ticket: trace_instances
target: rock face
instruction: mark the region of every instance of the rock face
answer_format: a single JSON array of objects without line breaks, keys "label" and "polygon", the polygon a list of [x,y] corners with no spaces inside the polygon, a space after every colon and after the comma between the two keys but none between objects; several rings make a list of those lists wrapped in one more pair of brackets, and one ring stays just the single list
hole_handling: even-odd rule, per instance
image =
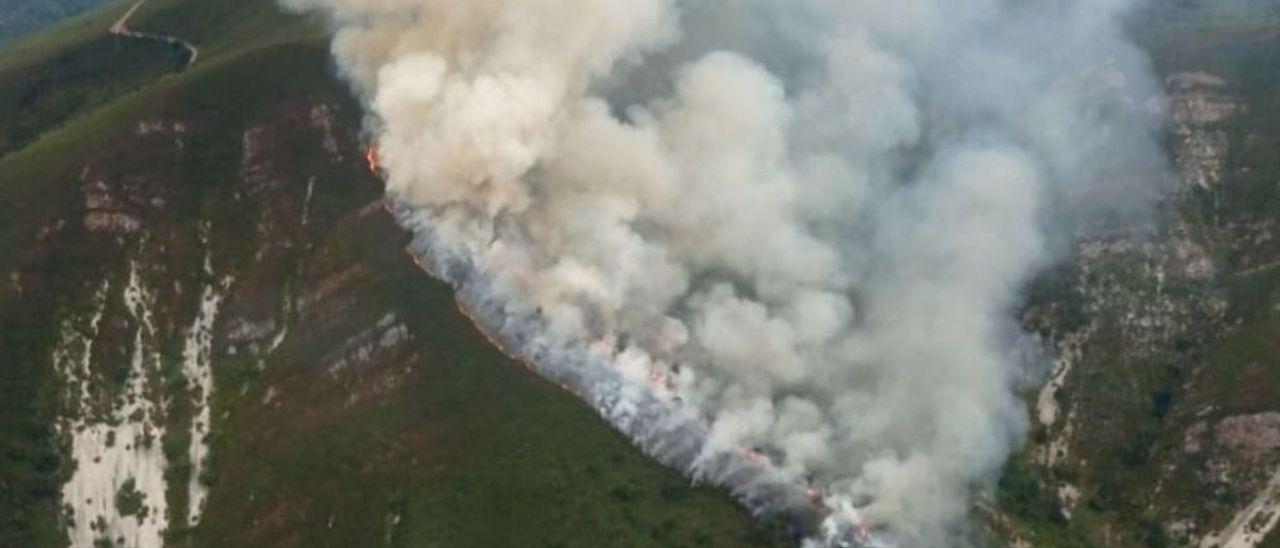
[{"label": "rock face", "polygon": [[[227,205],[250,223],[229,228],[237,219],[199,212],[193,221],[190,209],[173,203],[189,198],[177,173],[188,159],[187,138],[200,139],[198,125],[177,118],[139,122],[127,140],[89,160],[80,174],[84,237],[111,253],[77,282],[88,291],[85,310],[67,314],[51,359],[61,389],[58,430],[74,468],[61,488],[64,520],[72,546],[164,546],[166,533],[197,525],[208,497],[210,438],[218,387],[215,363],[251,359],[260,368],[285,341],[291,298],[280,273],[296,268],[296,251],[303,244],[304,189],[316,184],[318,175],[285,170],[291,147],[321,150],[326,155],[310,169],[329,170],[342,159],[337,148],[353,149],[355,142],[334,135],[333,106],[303,99],[285,104],[270,115],[270,124],[247,129],[243,135],[237,182],[227,186]],[[406,336],[403,326],[387,322],[360,333],[377,331],[379,348],[389,347]],[[362,346],[344,358],[354,368],[371,362],[371,351]],[[344,305],[321,297],[313,306],[328,306],[341,315]],[[235,253],[252,254],[249,268],[234,264]],[[367,176],[362,183],[370,194],[377,189]],[[334,220],[328,217],[316,229],[327,230]],[[58,220],[53,231],[68,231],[67,224]],[[75,246],[74,239],[50,237]]]},{"label": "rock face", "polygon": [[[337,134],[334,105],[306,98],[283,102],[241,133],[233,179],[192,202],[191,182],[180,174],[189,157],[188,140],[200,141],[207,122],[166,117],[140,123],[124,141],[89,158],[79,177],[83,222],[77,227],[58,218],[43,235],[52,254],[62,246],[93,245],[102,259],[74,281],[88,306],[66,314],[50,359],[60,391],[56,431],[67,450],[71,471],[60,488],[64,527],[72,546],[160,547],[177,533],[200,525],[210,495],[212,435],[231,408],[217,404],[234,396],[221,394],[228,370],[256,374],[299,353],[315,357],[314,366],[351,387],[340,406],[379,396],[399,386],[406,370],[422,357],[404,344],[412,336],[394,311],[384,306],[369,311],[369,292],[387,279],[355,257],[331,265],[336,270],[304,274],[300,270],[333,249],[315,247],[319,237],[348,225],[373,221],[393,226],[383,209],[360,207],[378,198],[379,185],[361,164],[344,160],[359,157],[354,136]],[[319,186],[324,199],[343,193],[362,197],[356,202],[312,206]],[[399,254],[395,233],[381,244]]]},{"label": "rock face", "polygon": [[1222,183],[1227,154],[1230,146],[1228,133],[1220,126],[1234,116],[1248,115],[1243,106],[1227,92],[1227,83],[1223,78],[1207,72],[1196,71],[1173,74],[1166,78],[1166,85],[1171,97],[1170,111],[1174,122],[1177,153],[1177,161],[1189,183],[1206,189]]},{"label": "rock face", "polygon": [[1036,283],[1024,317],[1026,326],[1042,334],[1055,356],[1046,386],[1033,396],[1033,438],[1027,453],[1011,465],[1003,493],[1002,518],[996,525],[1010,541],[1052,546],[1185,546],[1247,548],[1279,544],[1280,454],[1276,431],[1280,401],[1280,254],[1274,239],[1280,193],[1280,175],[1274,157],[1280,126],[1274,123],[1280,80],[1258,78],[1240,67],[1252,63],[1275,65],[1276,37],[1226,25],[1227,30],[1197,42],[1175,31],[1151,49],[1165,77],[1170,122],[1170,151],[1178,181],[1160,198],[1153,223],[1082,230],[1070,260]]}]

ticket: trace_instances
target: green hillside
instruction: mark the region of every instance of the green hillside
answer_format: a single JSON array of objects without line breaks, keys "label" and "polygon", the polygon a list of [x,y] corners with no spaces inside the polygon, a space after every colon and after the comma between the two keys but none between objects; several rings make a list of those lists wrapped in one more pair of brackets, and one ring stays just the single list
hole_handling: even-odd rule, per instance
[{"label": "green hillside", "polygon": [[[450,290],[419,270],[405,252],[407,237],[380,207],[381,185],[364,164],[359,107],[332,73],[325,30],[315,21],[280,12],[270,0],[147,0],[128,23],[136,31],[186,40],[200,51],[196,64],[174,43],[112,35],[107,31],[132,3],[112,3],[0,46],[0,548],[65,546],[78,531],[96,546],[122,545],[154,525],[169,546],[638,547],[746,547],[793,545],[785,522],[758,523],[719,490],[697,486],[648,460],[577,400],[500,353],[458,312]],[[1128,227],[1082,236],[1070,260],[1033,283],[1023,322],[1065,357],[1046,391],[1028,394],[1032,436],[978,512],[1008,545],[1043,547],[1199,546],[1210,534],[1226,533],[1280,474],[1280,447],[1250,428],[1280,421],[1280,102],[1280,8],[1274,0],[1155,2],[1132,23],[1173,98],[1168,144],[1175,168],[1186,179],[1158,205],[1159,231]],[[110,486],[93,500],[68,499],[68,485]],[[112,458],[128,464],[120,475],[101,474]],[[1280,548],[1278,528],[1255,546]]]},{"label": "green hillside", "polygon": [[1157,207],[1158,228],[1124,227],[1080,238],[1073,259],[1039,281],[1025,315],[1029,326],[1047,337],[1062,355],[1053,384],[1028,402],[1036,411],[1029,447],[1012,460],[1001,483],[1000,505],[1008,514],[1008,535],[1041,547],[1114,546],[1280,546],[1280,530],[1263,527],[1280,498],[1280,441],[1265,433],[1280,424],[1280,251],[1275,235],[1280,218],[1280,3],[1274,0],[1190,1],[1151,5],[1134,24],[1169,92],[1171,166],[1180,179]]},{"label": "green hillside", "polygon": [[[0,286],[0,547],[61,546],[78,525],[100,546],[123,543],[105,531],[161,523],[166,544],[181,546],[772,546],[779,540],[718,490],[697,487],[644,457],[575,398],[531,374],[490,345],[455,307],[450,290],[418,270],[404,251],[406,236],[379,207],[380,183],[364,168],[357,107],[331,72],[324,35],[314,23],[281,13],[267,0],[149,0],[129,24],[134,29],[188,39],[200,49],[199,62],[187,69],[177,50],[152,41],[108,36],[107,29],[125,6],[115,6],[16,44],[0,60]],[[65,488],[101,459],[124,458],[138,470],[163,462],[163,501],[149,495],[145,474],[118,477],[109,515],[79,524]],[[189,333],[197,332],[202,286],[221,293],[222,305],[210,329],[212,390],[206,394],[185,367]],[[75,461],[76,437],[94,427],[111,432],[99,458]],[[193,441],[208,441],[212,457],[198,463],[189,449]],[[205,404],[212,422],[205,433],[192,428]],[[137,423],[155,435],[116,440]],[[208,500],[193,520],[193,493],[207,491]],[[142,287],[141,306],[127,299],[132,287]],[[63,368],[83,357],[84,371]]]}]

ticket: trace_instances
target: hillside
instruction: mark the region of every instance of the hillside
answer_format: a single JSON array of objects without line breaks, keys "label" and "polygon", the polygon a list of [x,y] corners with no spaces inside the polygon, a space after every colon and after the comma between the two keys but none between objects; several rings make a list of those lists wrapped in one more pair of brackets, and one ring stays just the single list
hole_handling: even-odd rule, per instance
[{"label": "hillside", "polygon": [[1172,117],[1168,143],[1179,181],[1159,205],[1149,226],[1113,226],[1080,235],[1073,259],[1039,281],[1023,320],[1050,341],[1057,353],[1049,385],[1029,400],[1034,428],[1030,447],[1007,468],[999,499],[1011,514],[1010,535],[1036,546],[1121,546],[1280,547],[1280,381],[1280,251],[1275,238],[1280,210],[1280,5],[1276,2],[1189,2],[1149,9],[1138,26],[1165,83]]},{"label": "hillside", "polygon": [[0,97],[5,119],[25,122],[0,159],[0,371],[0,545],[20,547],[73,545],[310,546],[599,546],[603,538],[622,546],[771,546],[773,538],[719,491],[697,487],[646,459],[570,395],[530,374],[493,348],[455,307],[450,290],[417,270],[403,247],[408,241],[380,205],[380,183],[366,168],[358,132],[358,110],[330,73],[324,37],[314,26],[258,1],[197,2],[151,0],[128,23],[141,32],[183,37],[201,48],[201,60],[186,70],[165,44],[105,34],[125,5],[89,17],[96,22],[27,42],[0,61],[8,89],[56,89],[71,99],[51,102],[41,93],[12,93]]},{"label": "hillside", "polygon": [[[749,547],[794,545],[788,522],[759,523],[721,491],[697,485],[652,462],[572,395],[534,375],[493,346],[457,307],[451,289],[420,270],[405,250],[409,238],[384,209],[381,181],[367,166],[358,105],[333,74],[325,31],[313,20],[280,12],[269,0],[147,0],[127,23],[136,32],[188,41],[200,50],[196,63],[175,43],[108,32],[132,4],[115,3],[0,47],[0,379],[0,547],[97,546]],[[1280,547],[1280,349],[1280,9],[1273,0],[1241,0],[1235,3],[1159,2],[1134,25],[1165,81],[1173,116],[1167,143],[1181,181],[1144,226],[1105,226],[1080,233],[1072,258],[1034,283],[1021,318],[1057,355],[1046,388],[1026,395],[1034,431],[1025,450],[1010,461],[996,492],[977,509],[1004,544],[1039,547]]]}]

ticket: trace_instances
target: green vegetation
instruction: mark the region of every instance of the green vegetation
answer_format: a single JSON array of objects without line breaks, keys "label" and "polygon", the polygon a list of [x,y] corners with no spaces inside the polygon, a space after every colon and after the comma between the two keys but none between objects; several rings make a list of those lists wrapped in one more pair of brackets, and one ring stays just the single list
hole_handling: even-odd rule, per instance
[{"label": "green vegetation", "polygon": [[[1091,319],[1099,324],[1059,399],[1075,412],[1070,457],[1051,468],[1037,464],[1031,451],[1010,460],[998,492],[999,509],[1014,523],[1016,532],[1035,546],[1187,546],[1188,539],[1167,529],[1175,521],[1191,519],[1202,526],[1200,534],[1224,525],[1247,496],[1209,472],[1212,460],[1229,458],[1212,450],[1187,451],[1187,431],[1225,417],[1280,410],[1280,283],[1274,249],[1253,239],[1258,230],[1280,224],[1280,66],[1280,3],[1273,0],[1229,0],[1217,2],[1187,1],[1149,6],[1132,23],[1161,75],[1198,71],[1223,78],[1229,85],[1219,93],[1247,108],[1218,125],[1228,141],[1223,183],[1208,189],[1189,188],[1161,212],[1182,224],[1187,239],[1205,248],[1217,275],[1196,282],[1174,275],[1157,280],[1142,253],[1119,254],[1092,261],[1090,274],[1078,285],[1108,291],[1093,302],[1075,288],[1076,265],[1067,265],[1033,284],[1032,303],[1051,303],[1055,332],[1072,332]],[[1152,341],[1135,341],[1124,334],[1129,311],[1157,316],[1170,313],[1171,332],[1158,332]],[[1057,490],[1063,483],[1078,487],[1081,498],[1064,520]],[[1041,428],[1032,438],[1037,450],[1053,435]],[[1162,312],[1164,302],[1179,303],[1191,312]],[[1273,532],[1263,546],[1280,544],[1280,532]],[[1219,319],[1212,303],[1219,300],[1224,308]]]},{"label": "green vegetation", "polygon": [[182,50],[164,44],[114,36],[103,36],[83,43],[45,63],[8,72],[4,76],[6,85],[0,88],[0,119],[7,121],[0,129],[0,155],[24,147],[45,131],[68,119],[75,114],[108,101],[153,81],[161,75],[182,68],[186,57]]},{"label": "green vegetation", "polygon": [[[216,409],[231,412],[223,428],[215,433],[217,461],[209,510],[201,528],[189,534],[197,545],[369,545],[382,541],[394,546],[636,546],[771,546],[770,536],[714,489],[696,488],[641,455],[580,402],[514,364],[489,344],[455,308],[451,291],[414,268],[401,251],[405,236],[381,214],[325,233],[300,266],[305,276],[324,276],[355,263],[379,272],[379,281],[343,313],[343,325],[320,331],[306,327],[297,347],[261,371],[248,359],[221,370]],[[322,341],[372,323],[387,309],[394,310],[417,338],[413,353],[424,358],[384,367],[412,367],[397,387],[375,398],[352,402],[352,395],[377,385],[376,372],[331,382],[317,367]],[[316,196],[320,208],[363,203],[376,197],[376,186],[350,187],[358,197]],[[316,186],[341,191],[343,177],[367,181],[367,174],[352,172]]]},{"label": "green vegetation", "polygon": [[0,295],[0,546],[55,546],[61,544],[59,488],[72,467],[54,430],[52,418],[56,404],[49,360],[61,320],[84,311],[91,292],[85,286],[109,257],[85,243],[66,245],[84,234],[74,227],[41,246],[33,245],[41,229],[58,218],[69,218],[79,206],[75,176],[87,152],[120,130],[134,108],[117,100],[172,68],[172,54],[145,43],[130,44],[107,36],[106,30],[119,11],[114,7],[76,17],[46,32],[7,44],[0,55],[0,135],[0,271],[5,276],[34,269],[42,274],[24,283],[22,298]]},{"label": "green vegetation", "polygon": [[[127,5],[119,3],[9,44],[0,56],[0,285],[21,271],[22,292],[0,292],[0,546],[57,546],[63,542],[59,488],[73,468],[53,427],[56,387],[48,362],[62,320],[84,312],[94,281],[121,269],[114,248],[95,245],[81,225],[80,169],[96,160],[114,175],[149,174],[175,188],[166,206],[175,237],[159,261],[184,288],[198,287],[200,254],[189,245],[202,221],[210,221],[215,269],[252,288],[256,302],[295,322],[299,314],[281,304],[352,264],[376,274],[334,325],[298,329],[265,367],[250,354],[218,357],[212,431],[213,462],[197,480],[212,487],[203,521],[195,528],[184,527],[187,493],[175,487],[169,497],[171,543],[184,546],[546,546],[750,547],[776,544],[784,524],[757,525],[718,490],[696,487],[641,455],[580,402],[497,352],[456,309],[450,290],[417,271],[403,254],[404,235],[382,214],[351,216],[379,196],[379,188],[353,156],[335,164],[316,144],[318,131],[282,122],[298,104],[333,104],[340,133],[352,140],[359,130],[359,110],[332,73],[323,34],[317,22],[279,12],[268,0],[149,0],[130,25],[143,31],[184,37],[202,49],[199,63],[182,71],[182,53],[154,42],[110,37],[104,31]],[[1129,359],[1114,318],[1105,318],[1100,345],[1108,359],[1079,364],[1071,388],[1091,432],[1070,461],[1050,469],[1035,464],[1029,452],[1012,458],[997,491],[998,509],[1034,547],[1101,547],[1103,535],[1122,546],[1174,546],[1151,507],[1195,508],[1203,520],[1219,519],[1239,495],[1226,490],[1204,491],[1190,471],[1168,483],[1156,501],[1148,496],[1162,466],[1172,462],[1195,471],[1176,454],[1195,411],[1213,403],[1215,416],[1271,410],[1280,399],[1280,320],[1277,270],[1230,274],[1205,285],[1163,286],[1160,290],[1186,296],[1223,294],[1236,327],[1223,336],[1190,329],[1155,359]],[[1231,184],[1192,194],[1180,211],[1226,273],[1249,260],[1217,231],[1234,223],[1274,222],[1280,214],[1280,140],[1280,70],[1274,70],[1280,25],[1275,18],[1214,18],[1189,31],[1190,18],[1156,21],[1144,36],[1164,73],[1210,66],[1235,83],[1252,111],[1229,122]],[[239,200],[245,130],[262,125],[280,129],[272,160],[294,193],[313,174],[317,191],[311,206],[318,227],[302,233],[280,264],[260,261],[257,224],[265,196]],[[332,375],[320,368],[325,349],[376,321],[391,310],[415,336],[408,353],[368,370]],[[1096,315],[1072,289],[1078,272],[1066,266],[1033,286],[1033,300],[1063,302],[1061,329],[1075,329]],[[163,374],[173,424],[184,424],[193,412],[178,361],[180,326],[167,326]],[[183,157],[169,157],[130,134],[137,122],[158,118],[189,121]],[[1158,290],[1141,264],[1118,262],[1094,276],[1139,297]],[[184,486],[192,476],[186,430],[172,427],[164,440],[170,486]],[[139,516],[146,507],[134,485],[124,485],[115,501],[125,512]],[[1081,488],[1081,500],[1067,520],[1056,490],[1063,480]],[[195,313],[188,302],[166,311],[175,324]],[[68,228],[40,235],[62,220]]]},{"label": "green vegetation", "polygon": [[121,516],[135,516],[141,519],[146,517],[149,509],[146,505],[146,499],[144,494],[137,490],[135,480],[130,477],[119,489],[116,495],[116,505],[119,510]]},{"label": "green vegetation", "polygon": [[[0,291],[0,546],[57,546],[63,543],[59,488],[74,468],[53,427],[58,386],[48,366],[61,321],[85,312],[95,280],[122,274],[120,248],[99,243],[83,228],[79,172],[90,162],[112,177],[145,175],[168,185],[164,218],[147,221],[167,231],[140,253],[184,288],[200,287],[200,250],[191,247],[201,222],[210,222],[214,268],[291,322],[297,315],[275,303],[304,294],[326,274],[356,263],[378,273],[378,280],[331,329],[301,329],[265,366],[248,353],[218,357],[213,398],[212,463],[197,480],[212,487],[203,520],[197,528],[183,526],[192,467],[185,454],[190,434],[178,427],[191,417],[190,388],[180,373],[180,338],[195,306],[162,287],[157,312],[163,334],[163,390],[172,400],[163,447],[169,458],[169,542],[184,546],[563,546],[744,547],[777,545],[783,523],[759,526],[720,490],[696,486],[647,459],[581,402],[525,370],[491,346],[455,308],[451,291],[414,268],[403,252],[404,234],[382,213],[353,219],[353,213],[379,197],[380,189],[352,152],[337,165],[318,144],[318,130],[289,123],[297,105],[331,104],[342,140],[354,141],[360,126],[358,107],[333,75],[323,34],[315,22],[281,13],[267,0],[149,0],[129,26],[142,31],[185,37],[201,48],[200,61],[184,71],[177,52],[153,42],[106,37],[105,29],[120,12],[120,4],[15,44],[0,55],[0,77],[18,84],[0,90],[0,116],[22,122],[1,129],[11,150],[0,156],[0,277],[21,272],[22,291]],[[377,367],[397,380],[389,390],[352,400],[382,384],[372,371],[339,378],[315,367],[323,350],[373,323],[387,310],[393,310],[415,336],[410,353]],[[259,214],[284,196],[293,201],[310,174],[316,178],[311,228],[275,262],[260,260]],[[241,198],[245,131],[270,126],[277,137],[271,159],[289,193]],[[180,119],[191,125],[179,157],[132,133],[139,120]],[[133,484],[124,484],[114,501],[128,515],[141,516],[147,505]],[[127,348],[117,332],[98,351],[119,354]]]},{"label": "green vegetation", "polygon": [[220,0],[216,2],[193,2],[189,0],[147,0],[138,13],[132,27],[139,31],[180,37],[193,43],[201,50],[200,56],[216,57],[254,51],[275,44],[298,43],[311,43],[327,48],[327,36],[320,22],[298,15],[283,13],[275,2],[260,0]]}]

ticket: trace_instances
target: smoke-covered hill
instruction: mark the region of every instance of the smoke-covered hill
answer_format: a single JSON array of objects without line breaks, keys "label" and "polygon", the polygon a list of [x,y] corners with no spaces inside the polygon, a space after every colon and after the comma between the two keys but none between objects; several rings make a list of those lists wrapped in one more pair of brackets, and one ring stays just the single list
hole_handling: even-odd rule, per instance
[{"label": "smoke-covered hill", "polygon": [[[201,54],[189,68],[182,49],[162,40],[108,34],[130,5],[117,4],[0,53],[0,546],[701,546],[791,546],[813,530],[823,479],[845,474],[804,435],[789,439],[786,448],[809,447],[817,471],[785,499],[804,508],[754,519],[717,486],[692,487],[680,473],[657,465],[596,414],[620,401],[581,400],[581,376],[565,375],[566,391],[505,354],[520,352],[482,305],[460,310],[452,288],[429,276],[431,249],[400,227],[406,212],[383,201],[382,181],[370,163],[416,162],[402,150],[370,155],[362,103],[337,76],[322,20],[280,12],[269,0],[148,0],[127,23],[140,33],[189,41]],[[1152,59],[1155,78],[1170,116],[1161,130],[1173,177],[1146,214],[1093,218],[1051,245],[1061,257],[1011,297],[1010,324],[1033,334],[1045,374],[1018,380],[1029,438],[995,475],[943,492],[967,536],[949,543],[1047,547],[1280,547],[1280,253],[1275,234],[1280,208],[1280,13],[1274,1],[1156,2],[1122,22]],[[715,86],[724,70],[748,88],[763,81],[758,70],[721,57],[684,73],[680,89],[690,108],[660,107],[669,119],[635,140],[683,135],[710,156],[772,121],[700,141],[698,109],[740,89]],[[747,300],[783,290],[765,283],[736,299],[713,291],[682,306],[732,312],[694,322],[694,335],[769,332]],[[593,174],[574,166],[643,167],[650,158],[607,154],[592,126],[579,139],[585,159],[562,154],[539,177]],[[688,452],[630,414],[607,417],[677,468]],[[776,281],[786,279],[769,233],[755,233],[736,253]],[[413,86],[433,65],[413,61],[379,78],[408,77],[380,106],[395,109],[422,99]],[[823,392],[790,384],[779,396],[778,412],[795,419],[815,415],[791,401]],[[637,64],[634,74],[599,86],[611,100],[666,92],[618,86],[652,72]],[[747,463],[785,460],[765,432],[741,457]],[[899,484],[924,490],[950,462],[942,458]],[[972,456],[978,440],[957,440],[953,449],[977,467],[1001,452]],[[703,477],[738,488],[759,476],[707,473]],[[935,404],[912,392],[894,408],[911,413]],[[798,367],[774,369],[761,385],[784,385]],[[739,227],[780,226],[771,208]],[[811,319],[827,300],[813,296],[794,312]],[[883,58],[849,58],[849,67],[888,69]],[[632,223],[645,238],[680,225]],[[585,203],[577,190],[557,202],[561,214]],[[652,287],[676,280],[646,261]],[[860,114],[888,116],[871,93]],[[745,208],[753,204],[712,188],[715,198]],[[727,344],[708,353],[748,362]],[[910,493],[900,501],[938,501],[934,493]],[[676,213],[691,204],[650,197]],[[458,270],[436,272],[469,290]],[[839,124],[813,117],[815,135]],[[876,439],[907,448],[915,437]],[[396,120],[409,123],[419,114],[406,106]],[[750,98],[773,104],[786,90]],[[913,288],[884,277],[879,287]],[[975,97],[937,98],[950,106]],[[924,514],[908,504],[893,512]]]},{"label": "smoke-covered hill", "polygon": [[1000,497],[1012,535],[1037,546],[1190,546],[1211,547],[1280,546],[1280,298],[1280,250],[1275,239],[1280,208],[1280,2],[1176,2],[1149,8],[1134,22],[1163,79],[1169,106],[1168,148],[1181,182],[1160,201],[1155,218],[1146,226],[1116,226],[1079,235],[1070,260],[1036,282],[1024,322],[1042,333],[1056,351],[1050,383],[1030,401],[1035,426],[1026,452],[1007,468]]},{"label": "smoke-covered hill", "polygon": [[[330,71],[325,47],[307,21],[282,15],[268,2],[153,2],[128,23],[134,29],[192,40],[203,53],[190,69],[145,56],[149,41],[120,42],[114,52],[95,49],[123,9],[104,14],[93,32],[33,48],[33,57],[7,61],[6,85],[27,86],[73,62],[58,90],[85,89],[89,99],[54,117],[40,101],[20,109],[21,93],[6,97],[5,108],[29,121],[33,138],[0,158],[0,429],[0,546],[274,546],[511,546],[599,546],[602,538],[624,546],[770,546],[776,537],[715,489],[695,487],[640,454],[569,395],[521,368],[484,339],[455,305],[449,290],[420,272],[404,249],[407,239],[381,205],[381,186],[366,165],[355,106]],[[106,56],[87,68],[78,61],[94,54]],[[119,70],[130,55],[140,70]]]}]

